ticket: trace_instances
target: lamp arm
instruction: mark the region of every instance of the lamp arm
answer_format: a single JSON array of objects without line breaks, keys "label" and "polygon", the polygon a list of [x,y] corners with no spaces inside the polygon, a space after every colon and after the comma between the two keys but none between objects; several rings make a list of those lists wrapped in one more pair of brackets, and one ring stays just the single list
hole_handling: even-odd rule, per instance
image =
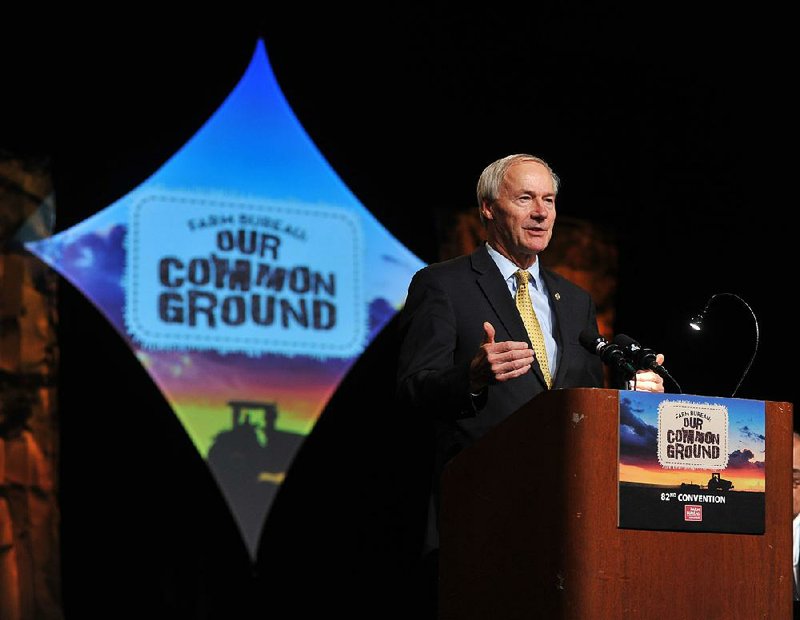
[{"label": "lamp arm", "polygon": [[753,363],[757,352],[760,340],[760,335],[758,322],[755,313],[747,302],[737,294],[726,292],[713,294],[706,304],[700,316],[704,316],[714,300],[720,297],[727,296],[731,297],[739,301],[751,314],[753,321],[755,333],[755,343],[753,351],[749,361],[743,373],[730,397],[734,397]]}]

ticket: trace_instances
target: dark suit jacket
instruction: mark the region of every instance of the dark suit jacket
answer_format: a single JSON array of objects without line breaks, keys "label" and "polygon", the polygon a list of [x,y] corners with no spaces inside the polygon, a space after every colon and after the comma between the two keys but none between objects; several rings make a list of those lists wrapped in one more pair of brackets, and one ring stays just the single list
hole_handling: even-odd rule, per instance
[{"label": "dark suit jacket", "polygon": [[[471,399],[469,385],[469,366],[484,338],[483,321],[490,321],[496,330],[495,342],[508,340],[530,342],[514,301],[500,272],[484,245],[470,255],[427,266],[415,274],[410,284],[407,300],[397,322],[402,340],[398,369],[398,395],[402,404],[426,412],[434,422],[436,436],[432,487],[432,502],[426,546],[430,550],[438,547],[437,518],[439,477],[445,464],[462,450],[547,388],[537,362],[530,373],[509,381],[490,385],[480,399]],[[553,388],[582,387],[602,387],[604,377],[600,359],[579,344],[579,335],[587,326],[597,330],[595,307],[589,293],[554,272],[542,271],[555,317],[554,335],[559,351]]]}]

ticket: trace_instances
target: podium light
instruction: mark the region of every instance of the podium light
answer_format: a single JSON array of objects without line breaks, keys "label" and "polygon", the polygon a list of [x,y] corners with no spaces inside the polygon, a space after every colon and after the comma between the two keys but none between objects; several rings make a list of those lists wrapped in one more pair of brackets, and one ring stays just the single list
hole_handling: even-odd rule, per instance
[{"label": "podium light", "polygon": [[730,397],[734,397],[751,366],[754,360],[758,348],[760,336],[758,322],[755,314],[751,307],[737,294],[725,292],[727,293],[721,293],[713,294],[706,303],[702,311],[689,321],[689,326],[696,331],[701,331],[702,329],[706,314],[714,301],[720,297],[732,297],[742,304],[749,312],[753,320],[755,335],[755,340],[753,352],[747,365],[743,373]]},{"label": "podium light", "polygon": [[704,312],[702,312],[695,316],[689,323],[690,328],[696,331],[701,331],[703,326],[703,322],[705,317]]}]

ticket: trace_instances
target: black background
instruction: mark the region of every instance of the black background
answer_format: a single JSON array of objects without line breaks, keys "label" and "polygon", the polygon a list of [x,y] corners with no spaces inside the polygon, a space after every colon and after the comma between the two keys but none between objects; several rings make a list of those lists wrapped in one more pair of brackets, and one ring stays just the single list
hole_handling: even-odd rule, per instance
[{"label": "black background", "polygon": [[[796,161],[788,19],[763,6],[751,11],[647,3],[648,9],[591,4],[461,7],[400,5],[373,10],[298,5],[244,12],[223,7],[177,15],[131,12],[26,16],[3,23],[4,88],[0,147],[25,156],[51,156],[57,200],[57,229],[63,231],[138,186],[192,136],[238,82],[262,36],[279,83],[305,129],[352,191],[399,240],[427,263],[438,259],[439,243],[454,212],[474,208],[474,184],[486,163],[512,152],[533,152],[549,160],[562,179],[558,213],[590,221],[615,233],[621,251],[616,329],[667,355],[665,364],[686,393],[731,396],[754,350],[753,319],[736,300],[720,299],[702,336],[688,332],[687,322],[715,292],[735,292],[753,307],[762,333],[758,354],[736,397],[794,402],[795,388],[792,298],[795,278],[794,192],[783,190],[794,177],[783,161]],[[390,405],[397,342],[390,325],[351,371],[299,453],[267,521],[258,560],[252,565],[231,517],[202,460],[155,386],[101,314],[65,281],[60,288],[61,383],[60,388],[63,602],[67,620],[99,613],[111,617],[239,618],[342,613],[349,617],[410,617],[413,586],[409,576],[421,530],[427,447],[421,423]]]}]

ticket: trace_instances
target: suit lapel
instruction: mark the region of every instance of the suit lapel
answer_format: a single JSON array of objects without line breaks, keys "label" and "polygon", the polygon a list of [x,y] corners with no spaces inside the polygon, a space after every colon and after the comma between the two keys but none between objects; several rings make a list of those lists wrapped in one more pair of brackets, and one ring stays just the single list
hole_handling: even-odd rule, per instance
[{"label": "suit lapel", "polygon": [[559,363],[564,356],[564,352],[565,340],[563,334],[563,328],[564,318],[562,308],[561,293],[558,289],[557,284],[550,273],[540,266],[540,273],[545,282],[547,288],[549,304],[554,316],[554,335],[559,353],[557,361],[557,370],[556,375],[553,379],[553,387],[555,388],[561,385],[566,368],[565,364]]},{"label": "suit lapel", "polygon": [[[512,297],[509,292],[508,287],[494,261],[483,244],[471,254],[472,267],[477,274],[476,282],[492,307],[503,326],[513,341],[526,342],[530,347],[530,339]],[[546,388],[544,377],[537,362],[532,365],[532,370],[542,386]]]}]

